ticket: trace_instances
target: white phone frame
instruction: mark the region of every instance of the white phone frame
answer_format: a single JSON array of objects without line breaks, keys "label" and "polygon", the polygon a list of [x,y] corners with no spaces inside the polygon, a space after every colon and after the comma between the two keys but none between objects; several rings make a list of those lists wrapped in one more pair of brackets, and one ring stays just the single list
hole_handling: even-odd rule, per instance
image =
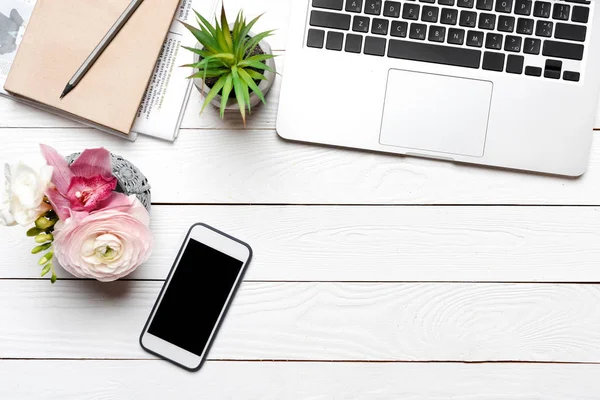
[{"label": "white phone frame", "polygon": [[[195,371],[200,368],[212,341],[244,273],[247,266],[252,256],[252,249],[246,244],[205,224],[195,224],[190,229],[185,239],[173,266],[148,319],[140,337],[140,344],[146,350],[191,371]],[[166,292],[188,244],[191,239],[195,240],[236,259],[243,263],[220,314],[218,319],[200,356],[183,349],[148,332],[150,326]]]}]

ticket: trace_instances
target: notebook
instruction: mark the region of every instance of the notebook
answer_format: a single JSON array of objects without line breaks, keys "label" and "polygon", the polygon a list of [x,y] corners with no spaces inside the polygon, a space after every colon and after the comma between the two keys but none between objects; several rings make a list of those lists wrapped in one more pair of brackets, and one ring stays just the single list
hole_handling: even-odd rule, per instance
[{"label": "notebook", "polygon": [[79,121],[111,133],[135,139],[130,133],[142,99],[180,0],[145,0],[75,89],[63,99],[59,99],[60,94],[75,72],[129,4],[131,0],[38,0],[4,87],[11,94],[52,109],[59,114],[64,114]]}]

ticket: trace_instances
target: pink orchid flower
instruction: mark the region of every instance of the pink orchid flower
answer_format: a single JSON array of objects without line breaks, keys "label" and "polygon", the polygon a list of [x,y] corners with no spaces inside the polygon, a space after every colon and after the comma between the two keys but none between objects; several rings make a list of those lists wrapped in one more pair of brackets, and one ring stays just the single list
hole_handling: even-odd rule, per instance
[{"label": "pink orchid flower", "polygon": [[70,167],[67,162],[55,149],[46,145],[40,145],[42,153],[48,164],[54,168],[52,179],[54,186],[46,194],[59,218],[65,220],[70,217],[72,212],[91,212],[99,209],[110,208],[112,203],[117,202],[122,194],[114,192],[117,185],[117,180],[112,174],[112,169],[110,153],[103,148],[85,150]]}]

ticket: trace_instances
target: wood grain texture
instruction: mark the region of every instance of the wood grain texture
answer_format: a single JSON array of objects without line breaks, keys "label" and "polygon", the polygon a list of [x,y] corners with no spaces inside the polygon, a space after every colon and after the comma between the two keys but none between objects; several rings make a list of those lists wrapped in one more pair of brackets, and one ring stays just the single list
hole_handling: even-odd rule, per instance
[{"label": "wood grain texture", "polygon": [[594,140],[589,170],[582,178],[572,179],[457,164],[444,162],[295,143],[282,140],[272,131],[206,131],[186,130],[174,145],[142,136],[135,144],[89,129],[73,129],[66,132],[49,129],[5,129],[0,132],[7,137],[19,137],[9,145],[0,148],[0,160],[9,160],[38,153],[37,143],[52,143],[63,155],[86,148],[103,146],[129,159],[145,173],[153,186],[153,202],[164,203],[319,204],[522,204],[597,205],[600,201],[600,136]]},{"label": "wood grain texture", "polygon": [[[189,226],[196,221],[205,222],[248,242],[254,249],[254,260],[246,275],[246,280],[279,281],[477,281],[516,282],[600,282],[600,270],[597,266],[600,258],[600,209],[589,207],[419,207],[247,206],[153,206],[151,228],[155,235],[154,252],[150,260],[126,279],[165,279]],[[38,256],[29,255],[34,242],[16,228],[10,231],[6,230],[0,245],[3,260],[0,264],[0,278],[39,278]],[[59,268],[59,277],[71,276]]]},{"label": "wood grain texture", "polygon": [[[209,359],[256,360],[324,360],[485,361],[600,362],[600,285],[511,284],[283,283],[245,282],[238,294],[209,355]],[[140,348],[136,340],[159,292],[161,282],[121,282],[105,285],[90,281],[60,281],[54,285],[44,281],[3,281],[0,285],[0,352],[4,358],[152,358]]]},{"label": "wood grain texture", "polygon": [[599,365],[448,364],[397,363],[391,364],[339,363],[332,364],[305,363],[207,362],[200,372],[191,374],[162,361],[0,361],[0,376],[12,376],[0,385],[0,398],[14,400],[113,400],[186,399],[303,400],[387,400],[392,399],[415,400],[541,400],[596,400],[600,398]]}]

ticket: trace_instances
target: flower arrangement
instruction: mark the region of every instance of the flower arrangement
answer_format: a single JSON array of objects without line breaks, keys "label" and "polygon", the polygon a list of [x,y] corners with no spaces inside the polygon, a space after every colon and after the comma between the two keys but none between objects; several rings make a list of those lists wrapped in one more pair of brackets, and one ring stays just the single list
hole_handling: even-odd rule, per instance
[{"label": "flower arrangement", "polygon": [[42,255],[39,261],[42,277],[52,271],[51,280],[53,284],[57,279],[54,260],[62,267],[76,277],[96,279],[103,282],[110,282],[129,274],[149,258],[152,244],[152,235],[149,228],[149,213],[135,195],[130,196],[116,191],[118,182],[112,173],[111,154],[103,148],[85,150],[70,166],[66,159],[49,146],[40,145],[43,158],[29,164],[22,162],[12,165],[5,164],[6,191],[4,200],[0,204],[0,225],[31,227],[26,235],[34,238],[36,244],[31,253]]},{"label": "flower arrangement", "polygon": [[251,35],[251,30],[261,16],[256,17],[248,23],[241,10],[234,23],[230,29],[224,7],[221,12],[221,24],[216,18],[214,27],[206,18],[195,11],[199,28],[190,25],[182,22],[198,41],[201,48],[182,47],[200,56],[199,62],[184,66],[194,68],[196,72],[188,78],[202,78],[203,84],[207,84],[211,89],[206,96],[201,113],[214,98],[220,95],[220,114],[222,119],[232,91],[235,95],[244,124],[246,120],[246,109],[251,112],[250,90],[265,104],[266,102],[263,91],[259,87],[260,81],[266,81],[265,72],[276,72],[269,66],[265,62],[274,58],[274,54],[268,54],[260,46],[261,41],[272,35],[273,31],[266,31],[255,35]]}]

